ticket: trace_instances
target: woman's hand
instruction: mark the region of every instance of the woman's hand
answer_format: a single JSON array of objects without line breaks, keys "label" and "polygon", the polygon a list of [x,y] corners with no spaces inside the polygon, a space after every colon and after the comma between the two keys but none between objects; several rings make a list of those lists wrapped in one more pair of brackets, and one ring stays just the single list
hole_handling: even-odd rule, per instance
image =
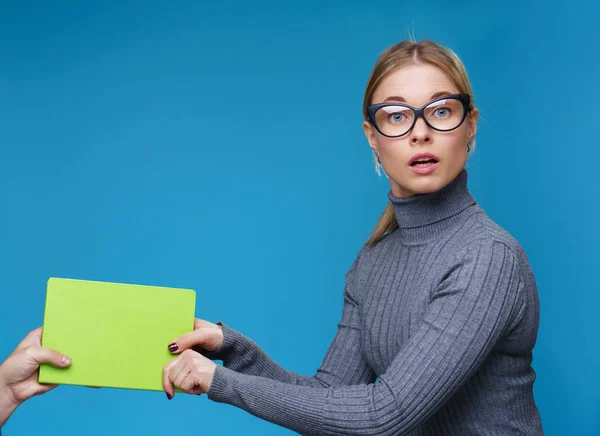
[{"label": "woman's hand", "polygon": [[166,365],[163,370],[163,386],[169,401],[174,397],[174,386],[187,393],[200,395],[209,391],[217,365],[209,359],[192,350],[188,349],[181,353],[178,357]]},{"label": "woman's hand", "polygon": [[70,365],[71,359],[53,350],[41,347],[41,335],[42,329],[38,328],[29,333],[13,352],[0,366],[0,395],[3,404],[0,408],[0,426],[7,419],[14,409],[27,399],[54,389],[58,385],[40,385],[37,381],[40,363],[49,363],[58,367],[65,367]]},{"label": "woman's hand", "polygon": [[223,334],[222,327],[218,325],[201,319],[195,318],[194,325],[194,331],[178,338],[168,345],[168,349],[173,353],[180,353],[195,346],[199,346],[208,351],[215,351],[223,344]]},{"label": "woman's hand", "polygon": [[208,351],[215,351],[223,344],[223,334],[221,326],[207,321],[196,318],[194,322],[194,331],[178,338],[168,345],[169,351],[180,355],[163,368],[163,386],[168,398],[172,399],[174,395],[174,385],[186,393],[199,394],[208,392],[217,365],[197,352],[193,351],[191,347],[198,346]]}]

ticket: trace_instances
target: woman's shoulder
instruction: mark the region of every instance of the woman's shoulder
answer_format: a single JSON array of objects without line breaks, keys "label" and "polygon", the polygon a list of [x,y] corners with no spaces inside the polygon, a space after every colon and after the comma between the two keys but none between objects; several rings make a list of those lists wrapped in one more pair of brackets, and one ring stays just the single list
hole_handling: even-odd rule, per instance
[{"label": "woman's shoulder", "polygon": [[482,213],[478,214],[476,218],[479,225],[479,236],[481,239],[488,240],[504,244],[510,249],[517,251],[522,251],[523,249],[520,243],[508,230],[501,226],[492,219],[481,209]]},{"label": "woman's shoulder", "polygon": [[529,270],[529,262],[524,249],[520,242],[506,229],[491,219],[481,208],[479,213],[473,215],[473,221],[467,230],[461,236],[460,246],[464,249],[461,251],[474,250],[490,250],[496,247],[502,247],[505,251],[507,255],[513,257],[519,265],[523,266],[525,271]]}]

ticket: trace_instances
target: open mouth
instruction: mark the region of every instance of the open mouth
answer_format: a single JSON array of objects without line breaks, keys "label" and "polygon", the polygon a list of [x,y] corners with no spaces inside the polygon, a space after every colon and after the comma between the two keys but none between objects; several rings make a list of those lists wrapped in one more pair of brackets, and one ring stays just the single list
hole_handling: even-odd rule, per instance
[{"label": "open mouth", "polygon": [[417,167],[426,167],[434,164],[439,162],[436,159],[432,158],[419,158],[411,163],[410,166]]}]

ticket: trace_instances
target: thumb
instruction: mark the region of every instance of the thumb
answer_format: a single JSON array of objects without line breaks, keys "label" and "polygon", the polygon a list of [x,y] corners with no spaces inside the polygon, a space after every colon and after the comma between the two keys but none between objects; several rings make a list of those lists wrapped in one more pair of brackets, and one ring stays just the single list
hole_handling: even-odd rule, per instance
[{"label": "thumb", "polygon": [[207,345],[210,341],[210,331],[215,329],[211,329],[201,328],[181,336],[171,343],[168,347],[170,352],[179,354],[187,349],[189,349],[196,345],[203,347],[203,345]]},{"label": "thumb", "polygon": [[30,347],[26,349],[27,357],[33,360],[39,364],[44,363],[48,363],[54,366],[59,367],[65,367],[71,365],[71,359],[65,355],[62,354],[52,349],[40,347]]}]

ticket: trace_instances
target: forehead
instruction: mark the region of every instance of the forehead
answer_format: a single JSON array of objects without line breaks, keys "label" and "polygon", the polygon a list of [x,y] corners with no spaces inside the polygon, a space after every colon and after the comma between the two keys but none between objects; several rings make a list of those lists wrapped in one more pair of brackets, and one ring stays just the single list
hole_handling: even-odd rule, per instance
[{"label": "forehead", "polygon": [[457,88],[443,70],[435,66],[428,64],[418,64],[405,67],[391,73],[384,79],[375,91],[373,96],[372,103],[379,103],[391,96],[399,96],[404,97],[409,105],[420,106],[428,102],[433,93],[441,91],[447,91],[451,93],[459,93]]}]

